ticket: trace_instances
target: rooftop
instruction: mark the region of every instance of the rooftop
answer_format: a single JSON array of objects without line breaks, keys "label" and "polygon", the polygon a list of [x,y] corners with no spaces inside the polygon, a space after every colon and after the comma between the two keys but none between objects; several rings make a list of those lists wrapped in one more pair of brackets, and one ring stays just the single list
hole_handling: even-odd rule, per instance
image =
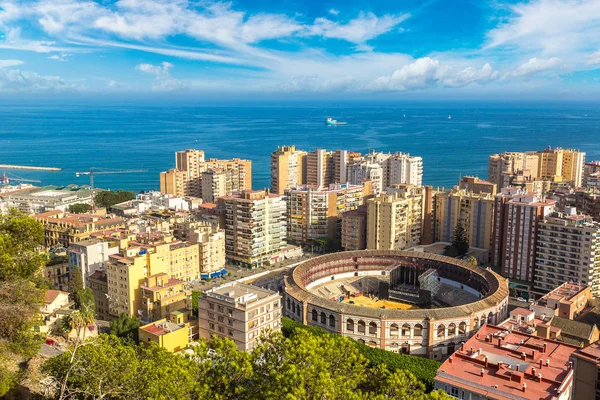
[{"label": "rooftop", "polygon": [[551,320],[550,325],[561,329],[561,333],[564,337],[565,334],[584,340],[589,340],[591,337],[594,330],[594,326],[592,325],[559,317],[555,317]]},{"label": "rooftop", "polygon": [[597,364],[600,365],[600,341],[591,344],[586,347],[577,350],[574,355],[576,357],[588,360]]},{"label": "rooftop", "polygon": [[151,334],[158,336],[164,335],[184,328],[185,327],[165,320],[161,320],[147,325],[140,328],[142,330]]},{"label": "rooftop", "polygon": [[438,371],[436,381],[448,383],[496,399],[530,399],[551,400],[564,391],[565,387],[571,384],[573,377],[572,365],[569,360],[577,347],[551,340],[544,340],[528,334],[509,331],[497,326],[485,325],[446,361],[442,365]]},{"label": "rooftop", "polygon": [[50,304],[55,301],[58,296],[62,293],[69,295],[67,294],[69,293],[56,290],[47,290],[45,294],[45,298],[44,300],[46,304]]},{"label": "rooftop", "polygon": [[536,301],[536,305],[546,306],[549,300],[557,302],[564,301],[569,301],[576,296],[588,287],[584,285],[576,283],[566,282],[549,292]]},{"label": "rooftop", "polygon": [[231,282],[212,289],[205,292],[206,296],[237,304],[244,305],[260,300],[264,299],[278,293],[252,285],[235,282]]}]

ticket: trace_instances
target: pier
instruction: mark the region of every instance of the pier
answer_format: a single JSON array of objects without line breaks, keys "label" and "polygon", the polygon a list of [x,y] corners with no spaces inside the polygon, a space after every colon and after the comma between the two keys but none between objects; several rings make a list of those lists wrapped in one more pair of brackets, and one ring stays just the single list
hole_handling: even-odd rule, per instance
[{"label": "pier", "polygon": [[29,170],[50,171],[61,171],[62,169],[63,168],[51,167],[27,166],[21,165],[20,165],[0,164],[0,169],[24,170]]}]

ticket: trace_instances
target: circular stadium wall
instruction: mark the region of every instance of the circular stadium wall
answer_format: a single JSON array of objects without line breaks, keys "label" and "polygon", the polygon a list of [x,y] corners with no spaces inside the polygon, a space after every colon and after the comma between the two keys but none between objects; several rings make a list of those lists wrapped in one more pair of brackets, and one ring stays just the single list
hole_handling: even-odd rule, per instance
[{"label": "circular stadium wall", "polygon": [[[508,305],[508,281],[492,271],[453,258],[432,254],[401,251],[373,250],[334,253],[314,258],[297,266],[285,280],[284,315],[306,325],[316,326],[331,332],[341,334],[370,346],[392,351],[442,360],[454,352],[455,347],[464,342],[484,324],[498,324],[507,317]],[[314,289],[317,284],[352,277],[389,275],[399,267],[424,271],[435,270],[440,279],[456,284],[468,291],[477,293],[478,300],[457,306],[434,308],[407,309],[375,308],[343,303],[329,299],[317,293]]]}]

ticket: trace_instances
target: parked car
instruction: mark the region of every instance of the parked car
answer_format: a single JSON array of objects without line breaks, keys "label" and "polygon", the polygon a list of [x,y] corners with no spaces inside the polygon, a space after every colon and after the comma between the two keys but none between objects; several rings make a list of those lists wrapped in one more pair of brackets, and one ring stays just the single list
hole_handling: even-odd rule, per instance
[{"label": "parked car", "polygon": [[55,346],[57,344],[56,341],[51,338],[46,338],[45,343],[46,344],[51,346]]},{"label": "parked car", "polygon": [[527,302],[526,301],[525,299],[521,297],[517,297],[517,301],[523,302]]}]

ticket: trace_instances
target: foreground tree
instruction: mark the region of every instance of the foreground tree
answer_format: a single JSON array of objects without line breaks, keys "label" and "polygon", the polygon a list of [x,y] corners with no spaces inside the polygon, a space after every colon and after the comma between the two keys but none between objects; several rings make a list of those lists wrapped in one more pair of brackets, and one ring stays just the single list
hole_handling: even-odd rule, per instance
[{"label": "foreground tree", "polygon": [[120,338],[124,344],[131,345],[135,345],[138,341],[138,329],[140,326],[140,322],[138,319],[129,317],[126,313],[121,313],[117,319],[110,321],[110,334],[116,336]]},{"label": "foreground tree", "polygon": [[68,212],[76,214],[85,213],[86,213],[91,210],[91,206],[89,204],[81,203],[75,203],[77,204],[73,204],[68,207]]},{"label": "foreground tree", "polygon": [[47,257],[44,253],[40,252],[40,247],[43,242],[44,235],[43,226],[39,222],[28,216],[12,208],[7,215],[0,215],[0,281],[27,279],[33,279],[37,273],[47,261]]}]

